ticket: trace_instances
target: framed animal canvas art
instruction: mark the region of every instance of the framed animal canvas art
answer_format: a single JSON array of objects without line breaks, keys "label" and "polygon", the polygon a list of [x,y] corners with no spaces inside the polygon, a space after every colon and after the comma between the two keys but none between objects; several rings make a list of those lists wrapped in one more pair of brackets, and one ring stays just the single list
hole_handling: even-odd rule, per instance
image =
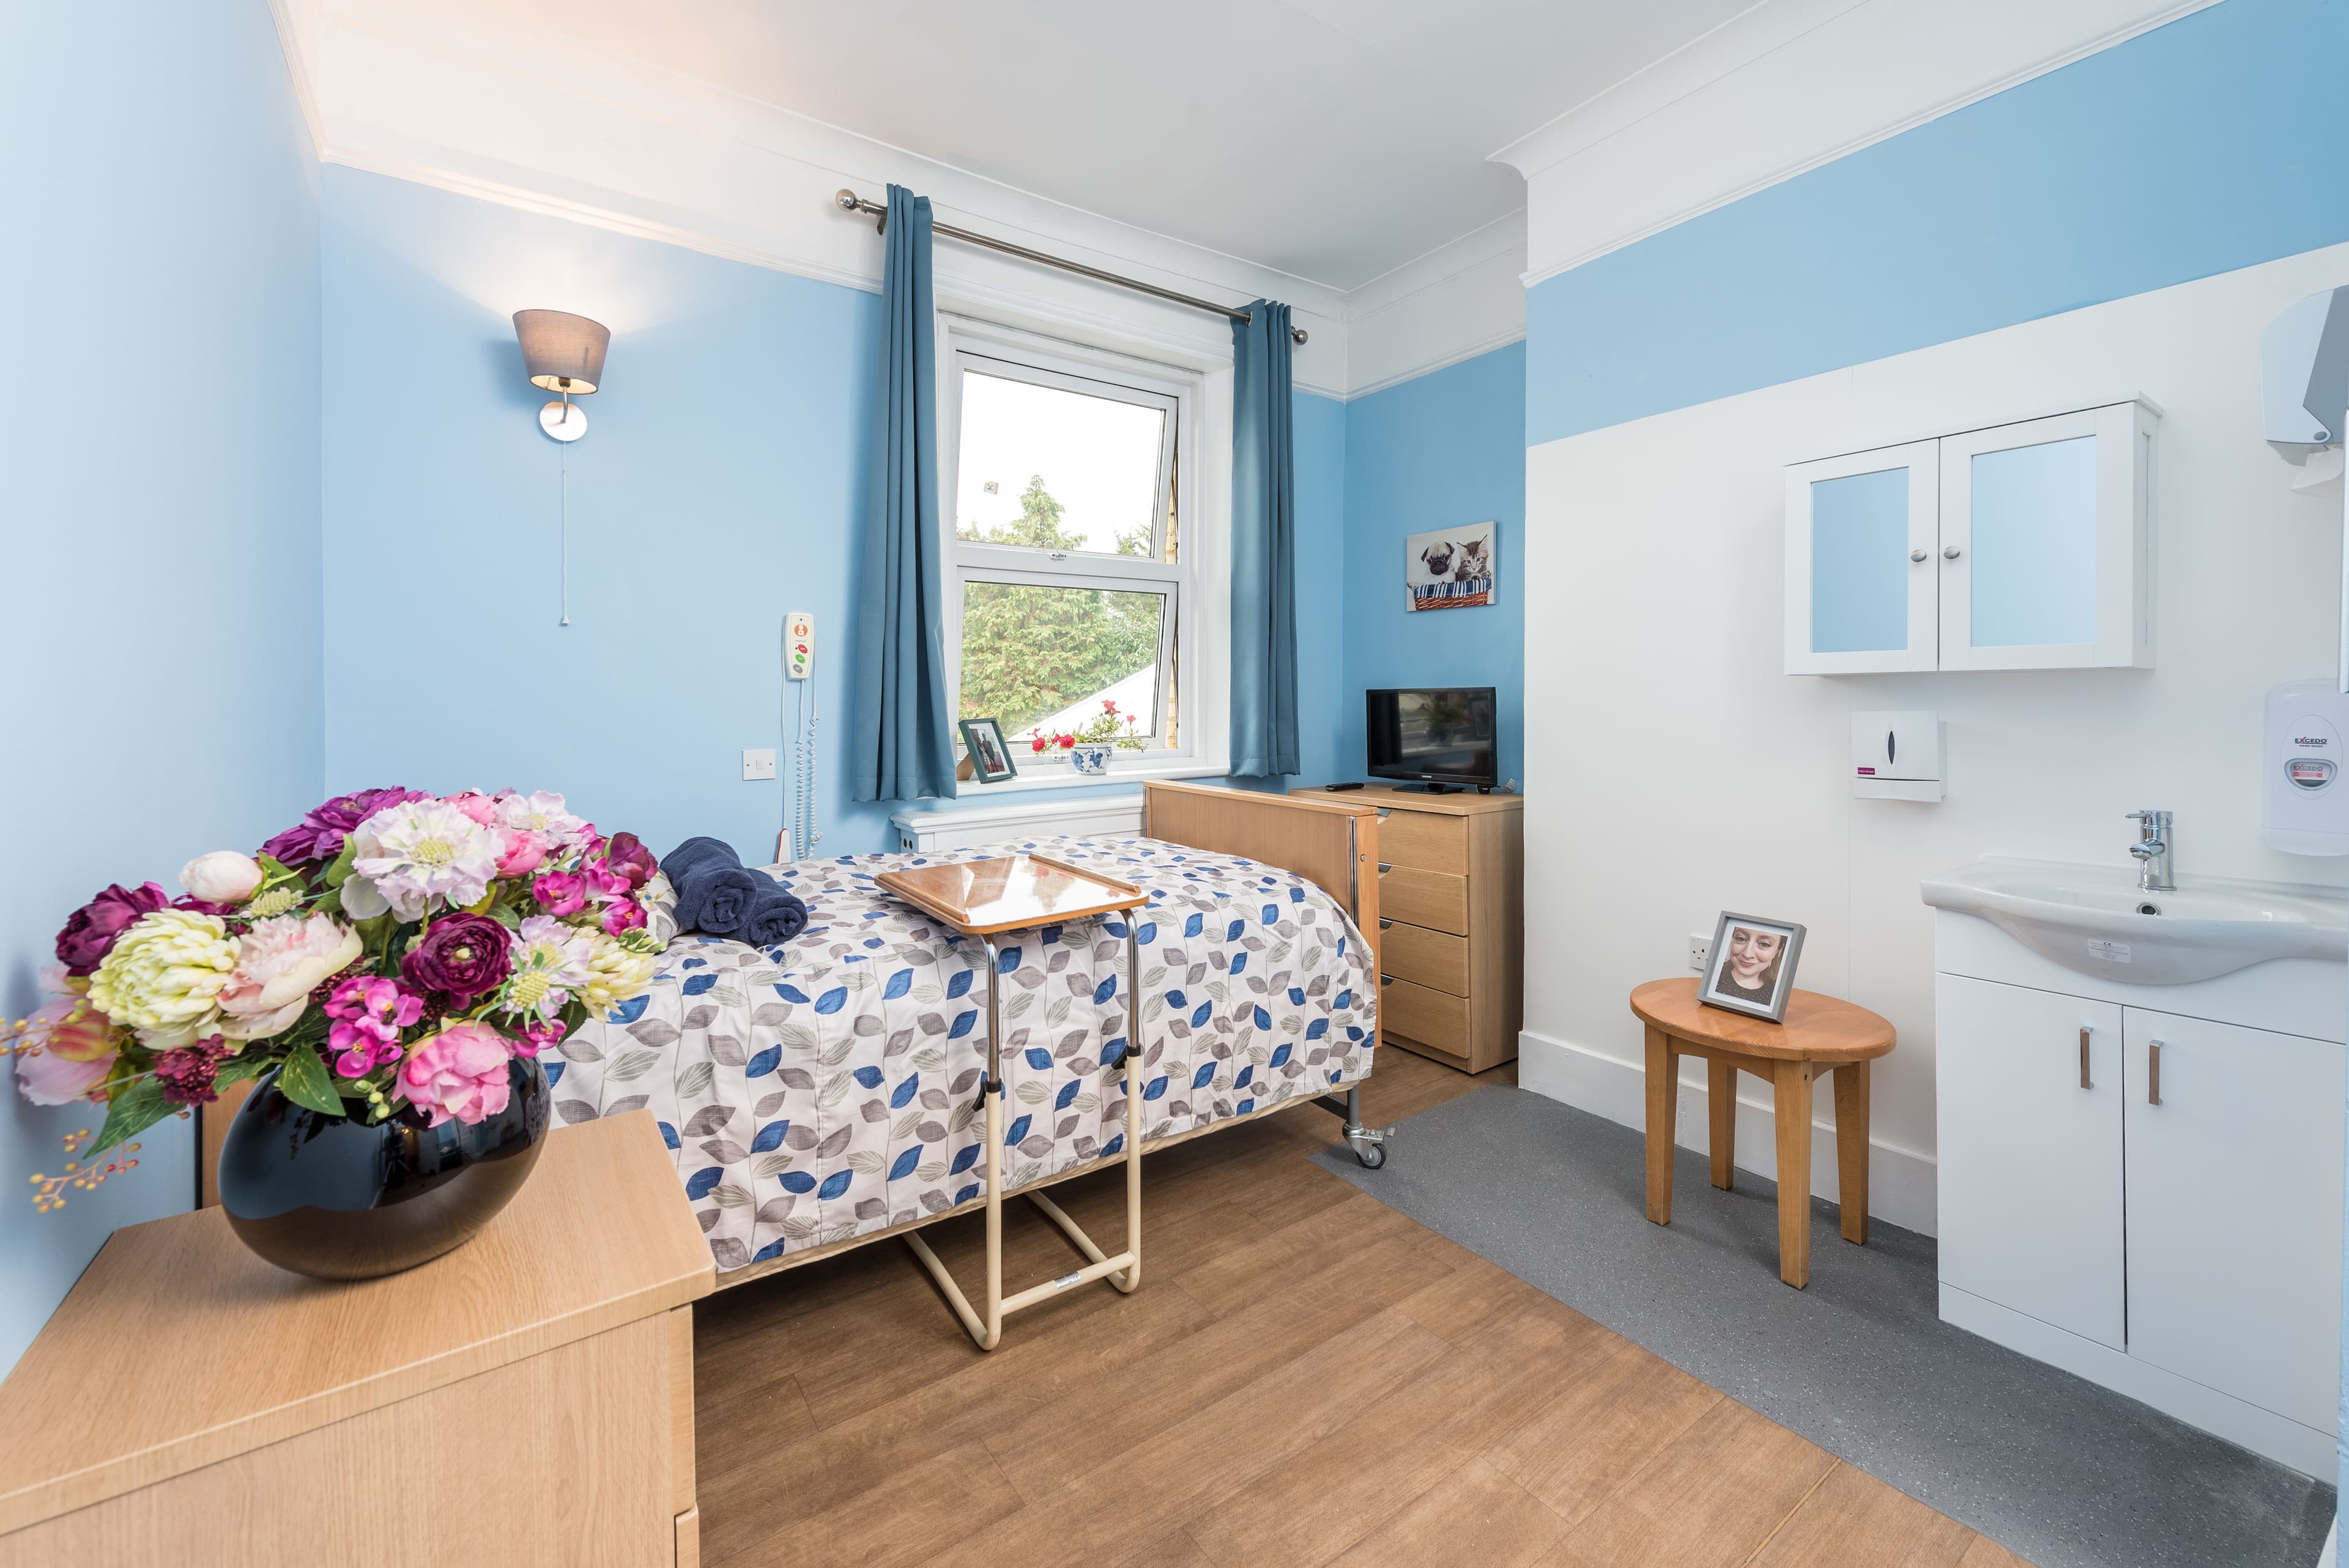
[{"label": "framed animal canvas art", "polygon": [[1486,521],[1410,535],[1406,546],[1406,577],[1409,610],[1415,611],[1486,606],[1495,602],[1497,590],[1497,523]]}]

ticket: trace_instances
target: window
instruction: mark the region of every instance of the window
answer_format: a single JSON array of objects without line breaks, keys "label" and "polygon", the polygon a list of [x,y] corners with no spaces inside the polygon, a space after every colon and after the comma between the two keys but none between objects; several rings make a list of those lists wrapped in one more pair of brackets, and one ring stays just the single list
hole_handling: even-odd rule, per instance
[{"label": "window", "polygon": [[[1160,770],[1204,757],[1185,690],[1185,651],[1199,645],[1203,601],[1198,525],[1189,514],[1183,480],[1201,377],[1197,373],[975,325],[950,324],[941,408],[941,446],[948,449],[948,655],[957,666],[957,717],[997,718],[1020,763],[1030,761],[1036,738],[1112,736],[1130,743],[1112,753],[1112,767]],[[1030,766],[1021,782],[1050,781],[1054,776]]]}]

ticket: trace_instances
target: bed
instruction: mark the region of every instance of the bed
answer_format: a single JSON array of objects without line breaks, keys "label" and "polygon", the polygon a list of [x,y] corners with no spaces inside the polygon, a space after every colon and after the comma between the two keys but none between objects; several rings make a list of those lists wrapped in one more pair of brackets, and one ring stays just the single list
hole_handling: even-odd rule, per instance
[{"label": "bed", "polygon": [[[874,877],[895,865],[1004,853],[998,846],[934,855],[858,855],[766,868],[809,905],[810,927],[791,944],[764,949],[688,933],[670,943],[650,993],[579,1030],[545,1058],[558,1124],[645,1109],[657,1119],[726,1286],[920,1226],[981,1200],[983,1122],[977,1091],[988,1066],[984,946],[875,887]],[[1139,962],[1143,1148],[1146,1150],[1303,1103],[1338,1109],[1364,1163],[1382,1161],[1381,1133],[1361,1125],[1356,1088],[1371,1072],[1377,1019],[1375,807],[1343,802],[1153,783],[1141,836],[1028,841],[1018,844],[1141,885],[1151,902],[1132,918]],[[998,938],[1003,1036],[1005,1191],[1030,1193],[1126,1154],[1127,929],[1121,913]]]}]

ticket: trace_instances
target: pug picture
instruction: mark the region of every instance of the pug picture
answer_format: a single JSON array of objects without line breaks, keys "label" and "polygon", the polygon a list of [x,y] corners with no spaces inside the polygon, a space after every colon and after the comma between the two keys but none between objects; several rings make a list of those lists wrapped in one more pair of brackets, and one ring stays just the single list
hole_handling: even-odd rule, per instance
[{"label": "pug picture", "polygon": [[1497,523],[1489,521],[1413,535],[1407,540],[1406,579],[1408,610],[1413,611],[1479,607],[1494,604],[1497,589],[1496,548]]}]

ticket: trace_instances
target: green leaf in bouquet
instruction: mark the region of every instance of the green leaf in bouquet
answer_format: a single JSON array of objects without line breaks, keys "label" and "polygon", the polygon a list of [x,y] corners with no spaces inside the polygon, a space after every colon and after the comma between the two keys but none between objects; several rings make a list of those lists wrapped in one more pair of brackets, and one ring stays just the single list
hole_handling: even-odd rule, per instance
[{"label": "green leaf in bouquet", "polygon": [[277,1065],[274,1057],[249,1047],[243,1054],[224,1059],[221,1064],[214,1079],[215,1090],[261,1077]]},{"label": "green leaf in bouquet", "polygon": [[95,1143],[82,1156],[86,1160],[103,1153],[129,1140],[171,1113],[175,1108],[163,1098],[160,1085],[150,1076],[119,1082],[109,1099],[107,1116]]},{"label": "green leaf in bouquet", "polygon": [[323,874],[323,879],[328,887],[339,890],[351,875],[356,851],[355,842],[347,837],[345,845],[336,856],[326,867]]},{"label": "green leaf in bouquet", "polygon": [[277,1088],[289,1099],[310,1109],[338,1117],[346,1115],[343,1101],[326,1067],[311,1046],[302,1043],[286,1054],[277,1082]]},{"label": "green leaf in bouquet", "polygon": [[518,932],[523,917],[519,908],[501,898],[485,913],[511,931]]}]

